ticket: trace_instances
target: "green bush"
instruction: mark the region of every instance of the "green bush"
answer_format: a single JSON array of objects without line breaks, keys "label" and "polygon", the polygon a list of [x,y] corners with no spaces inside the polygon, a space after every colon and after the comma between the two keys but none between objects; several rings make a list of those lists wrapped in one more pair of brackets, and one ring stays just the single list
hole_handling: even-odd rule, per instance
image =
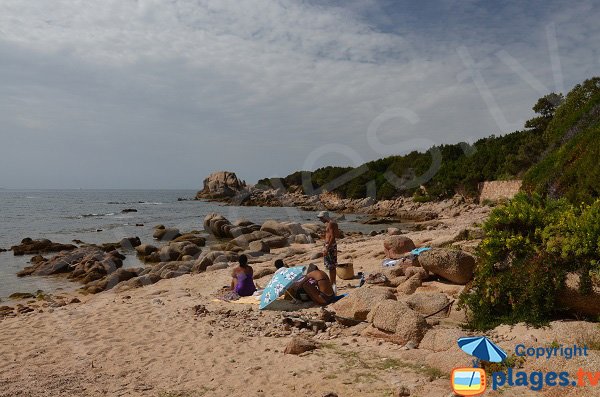
[{"label": "green bush", "polygon": [[469,322],[473,328],[484,329],[493,327],[500,323],[513,323],[522,321],[537,325],[547,322],[558,310],[556,297],[568,272],[580,272],[583,292],[589,291],[591,284],[591,275],[599,270],[600,246],[600,200],[590,205],[574,206],[565,199],[555,200],[535,195],[519,194],[511,201],[494,209],[483,226],[486,236],[478,248],[478,261],[472,286],[461,295],[460,305],[469,309]]}]

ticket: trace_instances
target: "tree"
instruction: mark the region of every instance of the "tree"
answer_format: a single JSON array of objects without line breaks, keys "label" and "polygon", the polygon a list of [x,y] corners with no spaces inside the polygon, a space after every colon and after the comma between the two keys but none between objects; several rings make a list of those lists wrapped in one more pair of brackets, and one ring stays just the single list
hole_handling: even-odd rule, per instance
[{"label": "tree", "polygon": [[539,99],[532,109],[536,113],[541,115],[526,121],[525,128],[532,129],[538,131],[544,131],[550,121],[554,116],[557,107],[561,105],[564,101],[564,96],[560,93],[551,93]]}]

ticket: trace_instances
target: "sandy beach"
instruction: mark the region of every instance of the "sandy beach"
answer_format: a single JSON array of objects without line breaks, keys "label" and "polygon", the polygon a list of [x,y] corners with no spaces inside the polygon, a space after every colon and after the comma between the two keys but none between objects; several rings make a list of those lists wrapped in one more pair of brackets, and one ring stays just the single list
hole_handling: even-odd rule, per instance
[{"label": "sandy beach", "polygon": [[[419,345],[401,345],[365,335],[366,323],[348,327],[330,320],[321,308],[278,301],[272,310],[258,311],[258,304],[215,301],[213,294],[219,287],[230,283],[230,269],[221,269],[164,280],[146,287],[121,291],[117,288],[94,295],[78,296],[81,302],[55,308],[34,304],[35,311],[2,319],[0,323],[0,396],[276,396],[289,395],[312,396],[451,396],[449,375],[452,368],[470,365],[472,359],[457,348],[456,338],[470,334],[459,327],[465,316],[453,306],[450,313],[428,319],[430,327]],[[521,326],[513,328],[503,326],[491,332],[508,352],[519,341],[541,344],[559,340],[563,342],[600,341],[600,330],[596,324],[576,322],[556,322],[549,328],[537,330]],[[339,243],[340,261],[352,258],[356,271],[368,273],[381,271],[385,235],[357,236],[343,238]],[[410,233],[409,237],[418,245],[451,240],[464,229],[483,221],[490,208],[478,207],[458,217],[440,216],[443,227]],[[599,368],[600,354],[596,349],[586,357],[568,360],[558,358],[546,361],[527,360],[523,365],[528,369],[570,368],[574,372],[581,366],[590,369]],[[318,241],[312,244],[294,244],[290,247],[273,250],[273,254],[286,253],[289,264],[321,263],[309,258],[322,248]],[[442,292],[455,300],[463,287],[433,280],[424,282],[414,293]],[[299,355],[283,353],[294,336],[302,336],[316,342],[317,348]],[[291,316],[317,320],[325,318],[325,331],[300,329],[285,323],[284,319]],[[513,396],[554,395],[551,387],[538,392],[525,388],[515,388]],[[599,396],[597,389],[569,388],[569,396]],[[352,292],[359,280],[339,280],[339,293]],[[256,273],[272,267],[272,261],[255,260],[252,265]],[[267,275],[255,281],[265,286],[271,276]],[[473,240],[453,244],[473,245]],[[377,289],[388,287],[364,286]]]},{"label": "sandy beach", "polygon": [[0,397],[514,397],[600,397],[600,23],[600,1],[495,2],[491,1],[173,0],[86,1],[0,0],[0,160]]}]

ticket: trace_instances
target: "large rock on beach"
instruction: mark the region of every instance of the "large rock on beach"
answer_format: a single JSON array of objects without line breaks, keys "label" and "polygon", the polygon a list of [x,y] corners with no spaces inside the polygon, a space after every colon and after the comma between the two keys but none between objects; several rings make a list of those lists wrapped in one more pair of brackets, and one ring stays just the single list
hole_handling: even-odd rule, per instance
[{"label": "large rock on beach", "polygon": [[128,269],[124,270],[122,268],[124,256],[117,251],[107,252],[96,246],[86,246],[67,252],[62,252],[47,260],[43,258],[40,259],[30,266],[17,273],[18,276],[36,275],[41,276],[63,273],[67,273],[69,279],[81,282],[87,286],[83,287],[89,292],[99,292],[107,288],[107,286],[114,286],[119,282],[137,275],[137,270]]},{"label": "large rock on beach", "polygon": [[452,250],[440,248],[434,248],[424,252],[419,255],[419,262],[422,267],[429,272],[437,275],[445,279],[454,283],[464,285],[472,279],[476,261],[473,256],[463,251],[457,250]]},{"label": "large rock on beach", "polygon": [[272,237],[263,238],[261,241],[267,245],[270,249],[281,248],[286,247],[288,244],[288,239],[282,236],[270,236]]},{"label": "large rock on beach", "polygon": [[323,224],[311,223],[304,223],[306,224],[302,224],[302,228],[303,228],[305,232],[313,238],[317,238],[323,234],[325,228]]},{"label": "large rock on beach", "polygon": [[413,310],[404,302],[389,300],[384,300],[377,304],[368,315],[367,320],[372,325],[365,330],[365,335],[385,339],[394,343],[403,345],[409,342],[418,344],[426,333],[428,326],[423,316]]},{"label": "large rock on beach", "polygon": [[220,171],[212,174],[203,180],[203,190],[199,191],[196,196],[197,199],[217,199],[232,198],[246,190],[246,186],[245,182],[239,180],[235,173],[226,171]]},{"label": "large rock on beach", "polygon": [[206,256],[204,256],[195,261],[193,267],[192,265],[191,273],[200,273],[206,271],[208,267],[212,265],[214,261],[210,258]]},{"label": "large rock on beach", "polygon": [[[204,219],[203,225],[205,230],[210,233],[216,237],[221,238],[231,237],[229,231],[232,226],[230,222],[223,216],[219,214],[215,213],[209,213]],[[230,228],[226,230],[224,226],[229,226]]]},{"label": "large rock on beach", "polygon": [[201,253],[201,248],[197,245],[190,241],[180,241],[178,242],[172,241],[158,248],[150,245],[143,244],[136,248],[137,255],[144,263],[152,263],[181,260],[186,256],[191,257],[194,259],[199,257]]},{"label": "large rock on beach", "polygon": [[397,235],[385,237],[384,244],[384,251],[387,258],[395,259],[399,258],[403,256],[407,253],[416,248],[414,242],[409,238],[405,236]]},{"label": "large rock on beach", "polygon": [[397,299],[405,303],[413,310],[423,315],[431,315],[447,307],[450,301],[446,295],[442,293],[432,292],[434,293],[417,293]]},{"label": "large rock on beach", "polygon": [[415,274],[407,279],[396,287],[398,294],[405,295],[411,295],[421,286],[423,281],[420,274]]},{"label": "large rock on beach", "polygon": [[130,268],[128,269],[120,268],[109,275],[100,279],[96,281],[91,282],[85,285],[82,289],[90,293],[96,293],[111,289],[116,286],[122,281],[126,281],[138,276],[141,269],[137,268]]},{"label": "large rock on beach", "polygon": [[[231,243],[242,248],[247,249],[250,243],[254,241],[263,240],[271,237],[275,237],[281,239],[282,237],[272,235],[271,233],[264,231],[255,231],[238,237],[237,237],[232,240],[231,239]],[[283,238],[286,242],[287,242],[287,239]],[[270,248],[275,248],[274,246]]]},{"label": "large rock on beach", "polygon": [[344,298],[332,305],[332,309],[335,311],[337,316],[340,317],[343,323],[344,318],[354,320],[365,321],[369,313],[377,303],[386,300],[395,300],[396,298],[394,294],[388,288],[364,286],[349,292],[347,297]]},{"label": "large rock on beach", "polygon": [[156,274],[152,273],[147,273],[149,274],[140,275],[132,278],[126,281],[120,282],[114,289],[119,292],[154,284],[155,283],[161,280],[160,276]]},{"label": "large rock on beach", "polygon": [[235,238],[260,230],[260,226],[246,220],[241,220],[232,225],[228,219],[221,215],[216,213],[210,213],[205,218],[203,224],[205,230],[218,238]]},{"label": "large rock on beach", "polygon": [[21,244],[10,247],[15,256],[28,255],[32,255],[65,251],[69,251],[78,248],[74,245],[70,244],[66,244],[56,243],[51,241],[47,239],[42,239],[34,240],[30,238],[26,238],[21,241]]},{"label": "large rock on beach", "polygon": [[103,272],[107,273],[121,267],[123,256],[116,251],[108,253],[97,247],[91,246],[86,246],[71,251],[59,253],[48,260],[39,260],[16,274],[20,277],[30,275],[40,276],[75,272],[75,278],[84,278],[87,272]]},{"label": "large rock on beach", "polygon": [[85,256],[82,260],[75,264],[71,265],[70,270],[69,279],[77,280],[85,284],[102,278],[114,272],[118,269],[122,267],[122,261],[125,257],[116,251],[112,251],[112,252],[100,254],[101,253],[91,253]]},{"label": "large rock on beach", "polygon": [[419,347],[421,349],[426,349],[435,352],[441,352],[448,351],[456,345],[456,341],[460,338],[466,336],[464,331],[458,328],[435,328],[428,331],[420,342]]},{"label": "large rock on beach", "polygon": [[262,225],[260,230],[265,231],[274,235],[278,236],[289,237],[292,233],[285,223],[272,220],[267,220]]},{"label": "large rock on beach", "polygon": [[295,337],[289,341],[284,350],[284,354],[289,354],[298,355],[302,353],[314,350],[319,348],[320,344],[310,339],[305,338],[301,337]]},{"label": "large rock on beach", "polygon": [[262,252],[265,253],[269,253],[270,251],[270,247],[265,242],[261,240],[256,240],[258,241],[254,241],[249,244],[249,250],[254,251]]},{"label": "large rock on beach", "polygon": [[186,233],[174,239],[173,242],[183,242],[185,241],[190,242],[200,247],[202,247],[206,245],[206,238],[193,233]]}]

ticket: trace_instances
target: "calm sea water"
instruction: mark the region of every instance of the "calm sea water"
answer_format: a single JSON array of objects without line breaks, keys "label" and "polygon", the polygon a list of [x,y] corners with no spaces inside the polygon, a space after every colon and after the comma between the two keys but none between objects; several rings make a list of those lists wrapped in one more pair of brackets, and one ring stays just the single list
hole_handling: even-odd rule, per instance
[{"label": "calm sea water", "polygon": [[[116,242],[125,237],[139,236],[143,243],[152,243],[152,227],[158,224],[178,228],[182,231],[203,230],[203,219],[208,213],[215,212],[222,214],[232,221],[239,218],[245,218],[259,224],[268,219],[289,220],[303,223],[316,221],[315,213],[291,208],[251,207],[234,207],[200,201],[178,201],[178,198],[193,198],[196,192],[189,190],[27,190],[0,190],[0,248],[8,249],[26,237],[37,238],[47,238],[55,242],[68,243],[75,239],[90,243]],[[31,256],[14,257],[11,251],[0,254],[0,300],[14,292],[55,291],[59,289],[71,290],[80,286],[62,279],[50,277],[16,277],[16,272],[27,266]],[[357,216],[347,216],[347,221],[339,223],[343,230],[359,230],[366,232],[383,227],[361,225],[354,222]],[[127,258],[123,266],[130,267],[141,266],[133,252],[124,252]],[[123,213],[122,210],[135,208],[137,212]]]}]

